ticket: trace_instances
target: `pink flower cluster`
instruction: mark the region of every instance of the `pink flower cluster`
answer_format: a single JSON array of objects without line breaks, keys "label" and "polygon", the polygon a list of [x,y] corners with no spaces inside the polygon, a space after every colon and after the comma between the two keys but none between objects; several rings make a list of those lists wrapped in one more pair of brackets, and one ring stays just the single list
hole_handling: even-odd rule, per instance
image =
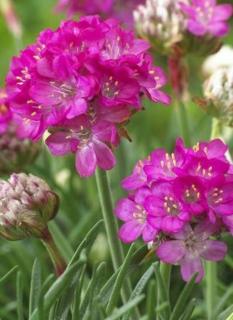
[{"label": "pink flower cluster", "polygon": [[188,31],[197,36],[203,36],[209,34],[217,37],[221,37],[227,34],[229,30],[229,25],[225,22],[232,16],[233,10],[233,6],[230,4],[222,4],[218,5],[216,0],[192,0],[188,1],[181,1],[180,5],[182,10],[187,17],[188,21],[187,22]]},{"label": "pink flower cluster", "polygon": [[169,154],[163,149],[156,149],[146,160],[140,160],[136,165],[131,175],[123,180],[122,185],[129,193],[128,197],[120,200],[117,204],[115,212],[118,218],[124,222],[119,231],[120,238],[127,243],[135,241],[139,236],[147,243],[153,241],[156,247],[156,254],[165,263],[181,265],[182,278],[187,281],[197,272],[197,281],[201,280],[204,274],[204,270],[201,262],[202,258],[214,261],[218,261],[224,258],[227,250],[225,243],[209,238],[215,235],[220,235],[221,231],[225,230],[233,234],[233,168],[226,156],[227,146],[219,139],[208,142],[201,142],[192,148],[186,148],[181,139],[177,139],[174,153]]},{"label": "pink flower cluster", "polygon": [[125,0],[127,1],[119,0],[104,0],[106,1],[100,0],[60,0],[57,6],[57,11],[66,11],[68,16],[71,17],[77,13],[80,13],[85,15],[89,15],[98,14],[105,18],[109,17],[116,18],[121,22],[128,26],[132,27],[133,23],[133,17],[132,13],[135,8],[140,4],[144,3],[144,0]]},{"label": "pink flower cluster", "polygon": [[122,29],[116,21],[111,20],[101,21],[98,16],[83,17],[79,22],[71,21],[64,21],[56,31],[48,29],[42,32],[35,43],[21,52],[19,56],[13,58],[7,80],[7,89],[10,107],[19,118],[19,130],[22,136],[35,140],[40,139],[47,129],[51,133],[46,142],[52,153],[60,156],[70,153],[76,153],[76,167],[81,176],[89,176],[93,174],[97,166],[105,170],[111,169],[115,164],[115,158],[111,149],[120,143],[119,126],[128,121],[131,115],[142,108],[141,97],[146,96],[153,101],[168,104],[171,99],[160,90],[166,81],[163,71],[153,65],[152,57],[147,53],[149,46],[147,42],[134,38],[133,34]]},{"label": "pink flower cluster", "polygon": [[1,134],[5,133],[12,118],[12,115],[10,110],[8,106],[7,97],[7,95],[4,89],[0,89],[0,134]]}]

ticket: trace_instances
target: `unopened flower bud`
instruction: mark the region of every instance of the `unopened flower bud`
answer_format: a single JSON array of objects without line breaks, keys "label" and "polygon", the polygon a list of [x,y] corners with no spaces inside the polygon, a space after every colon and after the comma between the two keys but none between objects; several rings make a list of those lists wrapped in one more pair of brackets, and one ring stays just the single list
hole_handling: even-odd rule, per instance
[{"label": "unopened flower bud", "polygon": [[0,235],[9,240],[17,240],[26,238],[32,236],[43,238],[47,233],[47,224],[49,220],[53,219],[56,214],[58,209],[59,199],[57,195],[51,190],[47,183],[40,178],[30,174],[19,173],[21,174],[12,174],[8,180],[9,181],[0,180]]},{"label": "unopened flower bud", "polygon": [[215,73],[217,69],[223,68],[227,68],[233,66],[233,49],[232,47],[228,45],[224,45],[218,52],[207,57],[203,64],[202,68],[202,72],[205,78],[211,77],[210,76],[214,73]]},{"label": "unopened flower bud", "polygon": [[16,129],[14,125],[10,125],[4,133],[0,134],[0,175],[10,174],[13,172],[19,172],[23,170],[26,166],[32,163],[36,158],[39,152],[40,148],[40,143],[33,143],[27,139],[21,139],[17,136]]},{"label": "unopened flower bud", "polygon": [[147,0],[145,5],[140,5],[134,12],[134,18],[138,32],[141,36],[146,38],[159,49],[166,52],[175,44],[181,41],[183,38],[184,33],[186,29],[186,20],[184,14],[180,9],[178,1],[168,0]]},{"label": "unopened flower bud", "polygon": [[223,68],[217,69],[217,71],[205,82],[204,87],[204,99],[199,101],[199,103],[203,108],[206,112],[219,119],[224,125],[233,126],[233,67],[228,68]]}]

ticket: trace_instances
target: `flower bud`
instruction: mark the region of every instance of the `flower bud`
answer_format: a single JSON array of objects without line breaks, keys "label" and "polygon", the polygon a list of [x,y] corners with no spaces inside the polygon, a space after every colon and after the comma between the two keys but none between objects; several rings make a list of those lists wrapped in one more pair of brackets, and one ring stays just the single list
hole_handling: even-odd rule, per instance
[{"label": "flower bud", "polygon": [[213,73],[211,77],[204,83],[204,100],[198,100],[199,104],[206,112],[219,119],[224,125],[233,126],[233,67],[228,68],[223,68],[217,69],[215,73]]},{"label": "flower bud", "polygon": [[231,46],[227,45],[223,45],[220,50],[216,53],[207,57],[204,62],[202,66],[202,72],[204,77],[206,78],[210,77],[213,73],[215,73],[217,69],[223,68],[227,68],[233,66],[233,58],[232,60],[233,54],[233,49]]},{"label": "flower bud", "polygon": [[43,238],[46,233],[48,221],[54,218],[57,212],[59,203],[59,198],[50,188],[47,183],[40,178],[33,175],[28,175],[24,173],[17,174],[13,173],[7,181],[1,180],[0,183],[0,235],[9,240],[17,240],[26,238],[32,236]]},{"label": "flower bud", "polygon": [[173,45],[181,41],[183,38],[184,33],[186,29],[186,21],[185,17],[183,13],[180,9],[178,1],[168,0],[147,0],[145,5],[140,5],[134,12],[134,18],[136,26],[138,32],[142,37],[146,38],[160,50],[165,53],[169,51]]},{"label": "flower bud", "polygon": [[15,126],[10,124],[6,131],[0,135],[0,175],[10,174],[13,172],[19,172],[23,170],[26,166],[34,162],[39,152],[40,148],[40,143],[33,143],[27,139],[20,139],[17,135]]}]

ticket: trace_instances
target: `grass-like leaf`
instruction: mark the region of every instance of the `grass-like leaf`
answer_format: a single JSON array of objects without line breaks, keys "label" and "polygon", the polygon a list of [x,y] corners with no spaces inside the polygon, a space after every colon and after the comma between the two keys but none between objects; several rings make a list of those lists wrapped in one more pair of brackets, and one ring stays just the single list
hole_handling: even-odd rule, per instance
[{"label": "grass-like leaf", "polygon": [[156,307],[156,291],[157,289],[155,280],[152,280],[149,285],[148,287],[147,300],[147,309],[146,307],[147,313],[147,319],[150,320],[155,320],[156,318],[155,305]]},{"label": "grass-like leaf", "polygon": [[[64,272],[53,284],[50,288],[45,295],[44,300],[44,312],[47,312],[61,295],[65,292],[64,291],[69,285],[75,276],[79,267],[81,266],[83,262],[77,262]],[[38,315],[38,309],[36,309],[33,313],[31,317],[31,320],[33,320],[37,319]]]},{"label": "grass-like leaf", "polygon": [[81,296],[83,285],[86,268],[86,264],[84,264],[82,268],[80,273],[79,282],[75,292],[74,301],[73,309],[72,314],[72,320],[81,320],[79,316],[79,312],[81,300]]},{"label": "grass-like leaf", "polygon": [[41,266],[38,260],[39,259],[35,259],[32,269],[31,280],[30,290],[29,307],[29,319],[32,314],[35,308],[37,307],[39,299],[39,296],[41,288]]},{"label": "grass-like leaf", "polygon": [[185,309],[183,316],[180,317],[179,320],[190,320],[192,316],[192,315],[197,303],[197,301],[195,298],[190,301]]},{"label": "grass-like leaf", "polygon": [[10,277],[11,275],[15,273],[18,269],[18,266],[15,266],[1,278],[0,279],[0,285],[4,284]]},{"label": "grass-like leaf", "polygon": [[134,244],[132,244],[125,258],[118,274],[115,282],[113,288],[111,295],[108,302],[106,310],[107,314],[111,314],[115,307],[116,307],[118,300],[120,296],[120,292],[124,282],[127,272],[134,249]]},{"label": "grass-like leaf", "polygon": [[106,318],[105,320],[116,320],[123,316],[126,313],[130,310],[132,309],[140,303],[145,297],[145,295],[141,295],[139,296],[138,296],[134,299],[125,304],[120,308],[115,310],[113,314]]},{"label": "grass-like leaf", "polygon": [[166,320],[169,319],[171,310],[168,293],[163,279],[161,276],[159,265],[157,262],[155,265],[155,272],[157,284],[159,301],[158,300],[159,304],[157,304],[157,308],[159,308],[160,304],[164,304],[164,303],[168,306],[162,310],[158,311],[157,310],[157,315],[163,318],[164,316]]},{"label": "grass-like leaf", "polygon": [[47,292],[54,281],[55,277],[52,273],[51,275],[49,275],[43,284],[40,291],[38,303],[38,318],[39,320],[43,320],[45,319],[44,304],[44,297],[46,292]]},{"label": "grass-like leaf", "polygon": [[49,224],[49,229],[53,236],[55,243],[59,249],[59,250],[66,261],[67,262],[70,260],[74,253],[74,251],[67,239],[62,233],[59,228],[57,224],[54,221]]},{"label": "grass-like leaf", "polygon": [[87,311],[88,307],[91,309],[92,303],[94,296],[94,291],[98,285],[97,285],[99,277],[101,277],[103,273],[105,273],[106,266],[105,262],[104,262],[100,264],[94,272],[94,273],[89,283],[88,287],[86,291],[80,307],[80,319],[83,319],[84,316]]},{"label": "grass-like leaf", "polygon": [[88,250],[90,246],[94,241],[99,231],[99,227],[103,224],[103,220],[99,220],[88,233],[87,235],[80,244],[73,255],[69,263],[67,268],[69,269],[80,257],[81,251],[85,248],[88,252]]},{"label": "grass-like leaf", "polygon": [[[146,286],[146,285],[153,274],[154,272],[154,265],[151,265],[148,270],[144,273],[136,285],[130,297],[129,301],[134,299],[136,297],[140,295],[143,291]],[[130,312],[123,317],[123,320],[128,320],[129,318]]]},{"label": "grass-like leaf", "polygon": [[23,282],[22,275],[21,271],[18,271],[17,274],[16,286],[17,294],[17,312],[18,320],[24,320],[24,316],[23,299]]},{"label": "grass-like leaf", "polygon": [[191,294],[192,295],[195,285],[195,280],[197,275],[195,274],[192,278],[185,286],[178,298],[174,308],[171,315],[170,320],[177,320],[183,314],[185,306],[190,299]]}]

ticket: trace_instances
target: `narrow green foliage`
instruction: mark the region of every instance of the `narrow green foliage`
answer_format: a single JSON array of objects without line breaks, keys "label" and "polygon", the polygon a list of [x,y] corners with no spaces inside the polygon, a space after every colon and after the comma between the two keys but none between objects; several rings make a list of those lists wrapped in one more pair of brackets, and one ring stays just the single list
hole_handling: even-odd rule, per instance
[{"label": "narrow green foliage", "polygon": [[155,265],[155,272],[157,284],[158,294],[159,300],[158,298],[157,305],[157,309],[159,310],[159,306],[164,303],[168,304],[167,305],[167,306],[164,310],[158,311],[157,310],[157,315],[160,317],[164,316],[166,320],[169,319],[171,310],[171,308],[168,293],[163,279],[160,272],[159,264],[157,262]]},{"label": "narrow green foliage", "polygon": [[233,320],[233,313],[226,319],[227,320]]},{"label": "narrow green foliage", "polygon": [[17,313],[18,319],[16,320],[24,320],[24,315],[23,298],[23,282],[22,275],[21,271],[18,271],[17,274],[16,286],[17,294]]},{"label": "narrow green foliage", "polygon": [[153,281],[151,281],[148,287],[147,296],[147,309],[146,307],[147,313],[147,320],[155,320],[156,318],[155,305],[156,307],[156,294],[157,286],[156,288],[156,283],[153,279]]},{"label": "narrow green foliage", "polygon": [[180,320],[191,320],[192,315],[195,308],[197,304],[197,300],[195,298],[190,301],[185,309],[183,316],[178,319]]},{"label": "narrow green foliage", "polygon": [[121,318],[119,317],[121,317],[130,310],[137,306],[143,299],[144,301],[145,295],[141,295],[139,296],[138,296],[134,299],[125,304],[120,308],[115,310],[113,314],[105,319],[106,320],[116,320]]},{"label": "narrow green foliage", "polygon": [[67,263],[71,258],[72,257],[74,252],[70,244],[67,239],[60,230],[57,224],[54,221],[50,223],[49,228],[50,231],[53,237],[55,243],[59,250],[59,251],[65,259]]},{"label": "narrow green foliage", "polygon": [[[38,318],[39,320],[43,320],[45,319],[44,304],[44,298],[45,294],[48,290],[54,281],[55,277],[52,273],[51,275],[49,275],[43,284],[40,291],[38,303]],[[31,316],[30,320],[32,318]]]},{"label": "narrow green foliage", "polygon": [[35,259],[32,269],[31,280],[30,291],[29,310],[29,319],[32,314],[34,310],[38,304],[40,291],[41,289],[41,267],[39,262],[38,259]]},{"label": "narrow green foliage", "polygon": [[220,314],[217,318],[217,320],[225,320],[233,314],[233,305],[230,306]]},{"label": "narrow green foliage", "polygon": [[98,295],[98,298],[101,303],[106,305],[112,292],[114,284],[119,273],[120,269],[118,269],[108,280],[101,289]]},{"label": "narrow green foliage", "polygon": [[83,319],[84,316],[87,311],[88,308],[91,309],[94,296],[94,292],[98,283],[98,280],[102,275],[105,271],[106,266],[104,262],[98,266],[94,272],[90,281],[87,289],[81,303],[80,310],[79,315],[80,313],[80,319]]},{"label": "narrow green foliage", "polygon": [[225,305],[228,301],[228,299],[231,303],[233,299],[233,286],[232,286],[228,288],[224,294],[219,300],[217,305],[216,308],[215,312],[217,316],[221,311],[222,311]]},{"label": "narrow green foliage", "polygon": [[83,249],[88,250],[93,243],[99,231],[100,226],[102,226],[103,222],[103,220],[101,220],[97,222],[88,233],[81,243],[80,244],[73,255],[69,263],[67,268],[69,269],[80,257],[80,255]]},{"label": "narrow green foliage", "polygon": [[[154,265],[151,265],[147,271],[146,269],[146,271],[139,280],[134,289],[130,297],[129,301],[134,299],[136,297],[140,295],[143,291],[146,286],[146,285],[153,274],[154,272]],[[130,315],[129,313],[123,317],[123,320],[128,320]]]},{"label": "narrow green foliage", "polygon": [[11,276],[13,274],[18,270],[18,266],[13,267],[10,271],[9,271],[1,278],[0,279],[0,285],[4,284]]},{"label": "narrow green foliage", "polygon": [[78,320],[80,319],[79,315],[79,311],[81,300],[81,296],[83,285],[86,268],[86,264],[84,264],[81,270],[81,271],[77,288],[76,289],[74,298],[74,302],[72,316],[72,320]]},{"label": "narrow green foliage", "polygon": [[195,274],[192,278],[184,287],[181,293],[178,298],[172,313],[170,319],[171,320],[177,320],[183,314],[185,306],[186,306],[193,292],[195,285],[195,280],[197,275]]},{"label": "narrow green foliage", "polygon": [[[50,288],[45,295],[44,300],[44,312],[47,312],[61,295],[63,294],[64,290],[68,287],[70,283],[74,278],[77,272],[78,272],[78,268],[82,265],[82,262],[77,262],[63,273],[53,284]],[[33,320],[37,319],[38,313],[38,309],[36,309],[33,313],[31,319],[32,320]]]},{"label": "narrow green foliage", "polygon": [[120,296],[120,291],[122,287],[126,276],[130,261],[131,258],[134,250],[134,245],[133,243],[128,251],[126,258],[125,258],[118,274],[110,297],[109,300],[106,310],[107,312],[107,314],[111,314],[114,309],[116,306]]}]

